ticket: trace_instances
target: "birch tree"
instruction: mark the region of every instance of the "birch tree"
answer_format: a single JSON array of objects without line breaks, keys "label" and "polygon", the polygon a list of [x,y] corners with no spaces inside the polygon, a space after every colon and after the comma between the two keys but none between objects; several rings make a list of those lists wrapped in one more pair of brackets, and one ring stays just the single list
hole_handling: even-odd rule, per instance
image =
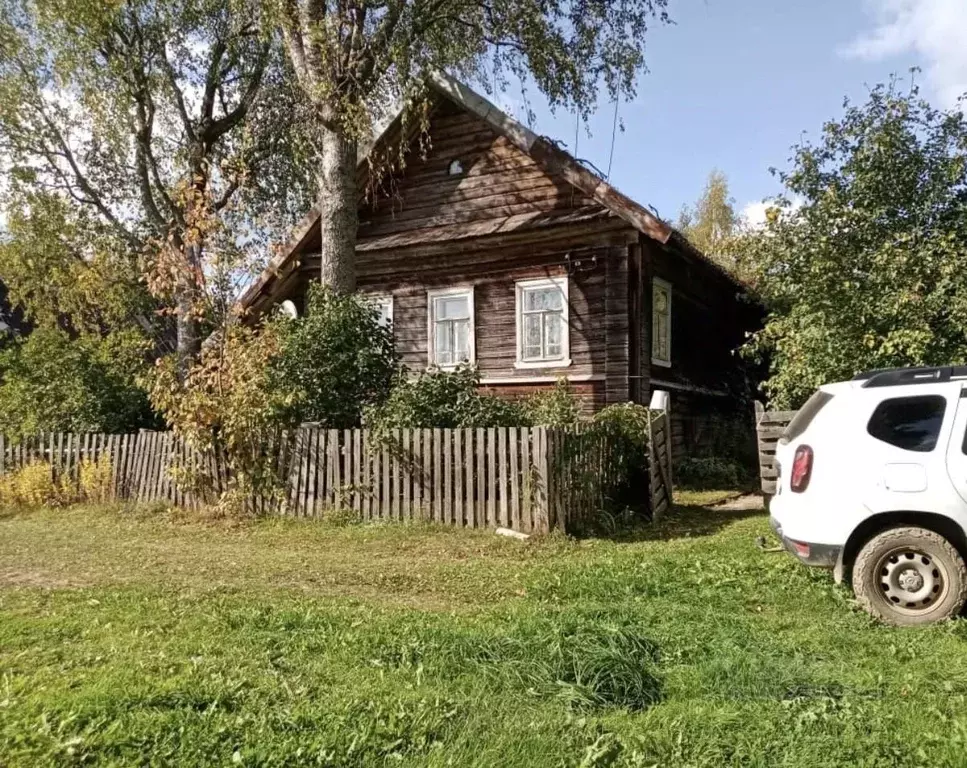
[{"label": "birch tree", "polygon": [[357,146],[370,132],[369,107],[392,93],[411,108],[420,103],[419,83],[428,72],[444,69],[505,87],[511,77],[533,82],[545,94],[552,108],[571,108],[586,118],[602,94],[612,99],[634,97],[636,77],[643,71],[645,37],[653,20],[667,21],[665,0],[377,0],[270,0],[295,74],[310,105],[317,136],[314,166],[322,239],[322,280],[340,291],[353,291],[358,192],[356,185]]},{"label": "birch tree", "polygon": [[719,170],[712,170],[709,175],[703,193],[693,207],[683,207],[676,225],[688,238],[693,244],[709,256],[715,258],[721,255],[722,246],[732,237],[737,234],[740,228],[740,219],[735,210],[735,200],[730,194],[727,176]]},{"label": "birch tree", "polygon": [[[285,64],[261,25],[260,5],[254,0],[176,0],[164,3],[139,0],[106,3],[99,0],[0,0],[0,160],[8,175],[7,204],[32,210],[31,200],[47,194],[67,201],[114,238],[117,250],[176,319],[178,360],[184,372],[198,351],[205,308],[206,283],[214,273],[205,257],[231,249],[234,235],[218,225],[263,158],[272,156],[281,131],[274,123],[279,114],[266,92],[269,83],[282,82],[277,70]],[[76,256],[82,262],[90,257],[80,249]]]}]

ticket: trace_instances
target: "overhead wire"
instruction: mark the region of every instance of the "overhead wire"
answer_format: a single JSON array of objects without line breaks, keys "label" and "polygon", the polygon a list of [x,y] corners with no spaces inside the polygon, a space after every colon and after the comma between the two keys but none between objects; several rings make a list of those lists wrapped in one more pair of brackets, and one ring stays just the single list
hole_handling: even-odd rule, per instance
[{"label": "overhead wire", "polygon": [[616,137],[616,131],[618,119],[618,109],[620,98],[620,87],[616,93],[615,100],[612,133],[607,174],[606,178],[609,182],[612,168],[613,156]]}]

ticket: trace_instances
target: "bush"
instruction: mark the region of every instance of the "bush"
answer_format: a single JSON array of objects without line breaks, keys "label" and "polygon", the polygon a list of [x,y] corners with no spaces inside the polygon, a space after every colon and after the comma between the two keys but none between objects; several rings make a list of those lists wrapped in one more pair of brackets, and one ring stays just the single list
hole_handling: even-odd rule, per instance
[{"label": "bush", "polygon": [[530,425],[540,426],[561,427],[576,424],[580,419],[580,406],[573,394],[568,380],[562,377],[558,379],[553,389],[536,393],[522,400],[521,405],[524,417]]},{"label": "bush", "polygon": [[98,503],[106,502],[111,498],[112,466],[110,459],[105,456],[98,460],[85,459],[80,465],[79,470],[78,492],[80,497],[87,501]]},{"label": "bush", "polygon": [[[232,515],[247,511],[254,496],[263,496],[270,503],[279,497],[284,486],[272,448],[278,449],[281,428],[287,426],[283,415],[291,414],[298,392],[281,390],[271,379],[269,368],[280,347],[280,336],[276,324],[270,323],[257,331],[241,325],[232,326],[203,348],[201,356],[184,381],[179,380],[175,357],[161,360],[156,370],[152,391],[153,401],[175,432],[197,451],[207,455],[218,450],[225,458],[230,483],[219,500],[220,511]],[[184,487],[191,487],[203,492],[212,490],[217,482],[203,469],[183,473],[177,480]]]},{"label": "bush", "polygon": [[479,392],[479,373],[473,367],[460,367],[453,371],[430,370],[409,381],[401,378],[384,405],[370,410],[367,420],[379,429],[418,427],[460,428],[528,425],[527,417],[519,403]]},{"label": "bush", "polygon": [[271,385],[283,391],[294,390],[299,394],[282,418],[289,423],[314,422],[329,428],[350,428],[359,426],[365,409],[381,404],[387,399],[399,373],[399,360],[391,329],[379,325],[377,310],[359,295],[339,295],[326,286],[312,284],[309,289],[306,314],[298,320],[279,321],[280,346],[270,365]]},{"label": "bush", "polygon": [[678,485],[694,490],[729,489],[740,487],[748,481],[748,475],[737,462],[728,458],[705,456],[691,456],[682,458],[676,465],[675,472],[675,480]]},{"label": "bush", "polygon": [[649,434],[648,430],[652,415],[647,407],[629,402],[608,406],[595,414],[592,420],[592,428],[608,437],[611,448],[609,458],[616,476],[624,479],[611,490],[611,511],[619,512],[627,509],[640,511],[645,503],[646,491],[649,485],[648,466]]},{"label": "bush", "polygon": [[87,336],[73,338],[61,329],[42,327],[0,352],[0,421],[6,434],[32,435],[41,432],[125,432],[156,423],[145,391],[136,384],[135,377],[141,367],[143,349],[139,337],[118,333],[106,338]]},{"label": "bush", "polygon": [[676,485],[695,490],[728,489],[739,488],[753,484],[758,472],[758,450],[750,414],[725,412],[715,415],[712,420],[702,424],[700,445],[686,455],[674,457],[674,473]]},{"label": "bush", "polygon": [[55,480],[53,469],[49,462],[33,461],[15,471],[0,477],[0,506],[14,507],[18,506],[33,507],[66,504],[73,500],[70,488],[64,487]]}]

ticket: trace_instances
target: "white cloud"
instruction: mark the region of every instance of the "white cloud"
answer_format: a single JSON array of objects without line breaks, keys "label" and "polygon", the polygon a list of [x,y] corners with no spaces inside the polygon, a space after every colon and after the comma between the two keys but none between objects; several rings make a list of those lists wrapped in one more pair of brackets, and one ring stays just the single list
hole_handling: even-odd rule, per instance
[{"label": "white cloud", "polygon": [[766,211],[770,204],[762,200],[758,202],[749,202],[742,208],[741,215],[747,225],[753,228],[759,228],[765,225],[766,219]]},{"label": "white cloud", "polygon": [[[754,229],[758,229],[765,226],[767,209],[776,207],[772,200],[764,200],[762,201],[752,201],[747,203],[740,211],[740,217],[746,226]],[[791,204],[789,208],[783,210],[788,214],[796,213],[804,204],[804,199],[797,196],[791,197]]]},{"label": "white cloud", "polygon": [[855,39],[841,51],[846,56],[874,61],[905,54],[914,54],[924,72],[927,86],[945,107],[954,107],[958,97],[967,91],[967,43],[964,36],[967,29],[967,2],[963,0],[864,0],[875,26]]}]

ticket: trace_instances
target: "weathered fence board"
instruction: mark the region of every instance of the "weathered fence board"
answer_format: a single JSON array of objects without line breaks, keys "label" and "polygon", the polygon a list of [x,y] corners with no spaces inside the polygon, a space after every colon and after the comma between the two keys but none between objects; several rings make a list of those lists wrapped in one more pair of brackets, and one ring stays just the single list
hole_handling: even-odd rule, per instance
[{"label": "weathered fence board", "polygon": [[775,495],[778,477],[778,468],[776,462],[776,449],[779,439],[795,415],[797,411],[766,411],[761,403],[755,402],[756,429],[758,445],[761,488],[763,493],[768,496]]}]

